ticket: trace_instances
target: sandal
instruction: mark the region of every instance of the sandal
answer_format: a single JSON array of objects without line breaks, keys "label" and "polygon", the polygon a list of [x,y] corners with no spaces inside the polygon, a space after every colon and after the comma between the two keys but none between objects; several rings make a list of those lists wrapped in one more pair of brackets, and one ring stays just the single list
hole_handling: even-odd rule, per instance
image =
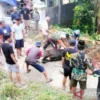
[{"label": "sandal", "polygon": [[31,69],[30,69],[26,72],[29,73],[30,73]]},{"label": "sandal", "polygon": [[52,79],[49,79],[49,80],[45,82],[48,83],[52,82]]}]

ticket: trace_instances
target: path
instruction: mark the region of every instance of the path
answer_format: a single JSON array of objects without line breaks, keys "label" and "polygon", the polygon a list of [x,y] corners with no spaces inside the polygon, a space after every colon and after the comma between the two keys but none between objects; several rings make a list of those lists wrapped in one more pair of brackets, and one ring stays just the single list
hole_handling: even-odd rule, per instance
[{"label": "path", "polygon": [[[53,80],[51,83],[48,84],[56,88],[62,88],[62,82],[63,76],[60,72],[59,69],[61,69],[61,62],[59,61],[57,62],[47,63],[43,65],[44,64],[42,64],[45,68],[48,74]],[[31,71],[28,75],[25,71],[26,70],[25,66],[25,62],[24,64],[25,57],[23,57],[18,61],[20,66],[20,71],[22,75],[23,75],[26,80],[34,81],[38,80],[36,81],[41,81],[45,82],[45,80],[43,76],[44,75],[42,75],[36,70],[30,66]],[[97,78],[96,78],[92,76],[88,76],[87,84],[87,88],[90,88],[92,92],[93,91],[96,91],[97,83]],[[25,43],[24,54],[25,52],[25,50],[32,45],[32,44],[31,40],[29,43],[29,41]],[[5,64],[3,65],[7,65],[5,63],[4,56],[1,57],[0,55],[0,61],[1,61]],[[68,92],[69,91],[68,88],[68,83],[67,86],[66,91]],[[8,69],[4,66],[1,66],[6,70]]]}]

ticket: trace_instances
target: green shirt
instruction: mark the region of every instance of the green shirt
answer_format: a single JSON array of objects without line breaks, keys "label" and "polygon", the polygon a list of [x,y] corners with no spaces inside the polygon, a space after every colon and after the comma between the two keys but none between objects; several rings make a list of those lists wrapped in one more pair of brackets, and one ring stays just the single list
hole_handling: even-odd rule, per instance
[{"label": "green shirt", "polygon": [[60,33],[55,33],[51,35],[51,37],[54,41],[58,41],[60,38]]}]

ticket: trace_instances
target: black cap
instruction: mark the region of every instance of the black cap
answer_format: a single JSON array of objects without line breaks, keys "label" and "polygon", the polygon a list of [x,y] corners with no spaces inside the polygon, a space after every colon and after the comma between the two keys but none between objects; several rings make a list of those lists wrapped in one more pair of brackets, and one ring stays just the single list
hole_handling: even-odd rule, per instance
[{"label": "black cap", "polygon": [[85,43],[85,41],[81,40],[79,40],[78,45],[78,50],[84,50],[86,46]]},{"label": "black cap", "polygon": [[71,46],[75,46],[76,44],[76,40],[75,39],[71,39],[70,41],[69,39],[69,43]]}]

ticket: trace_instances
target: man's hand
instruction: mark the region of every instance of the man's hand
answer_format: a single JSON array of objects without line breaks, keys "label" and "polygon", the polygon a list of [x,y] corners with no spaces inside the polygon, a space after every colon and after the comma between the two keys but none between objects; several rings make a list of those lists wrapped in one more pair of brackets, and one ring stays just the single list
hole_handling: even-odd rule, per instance
[{"label": "man's hand", "polygon": [[17,64],[16,62],[16,67],[19,68],[18,62]]}]

